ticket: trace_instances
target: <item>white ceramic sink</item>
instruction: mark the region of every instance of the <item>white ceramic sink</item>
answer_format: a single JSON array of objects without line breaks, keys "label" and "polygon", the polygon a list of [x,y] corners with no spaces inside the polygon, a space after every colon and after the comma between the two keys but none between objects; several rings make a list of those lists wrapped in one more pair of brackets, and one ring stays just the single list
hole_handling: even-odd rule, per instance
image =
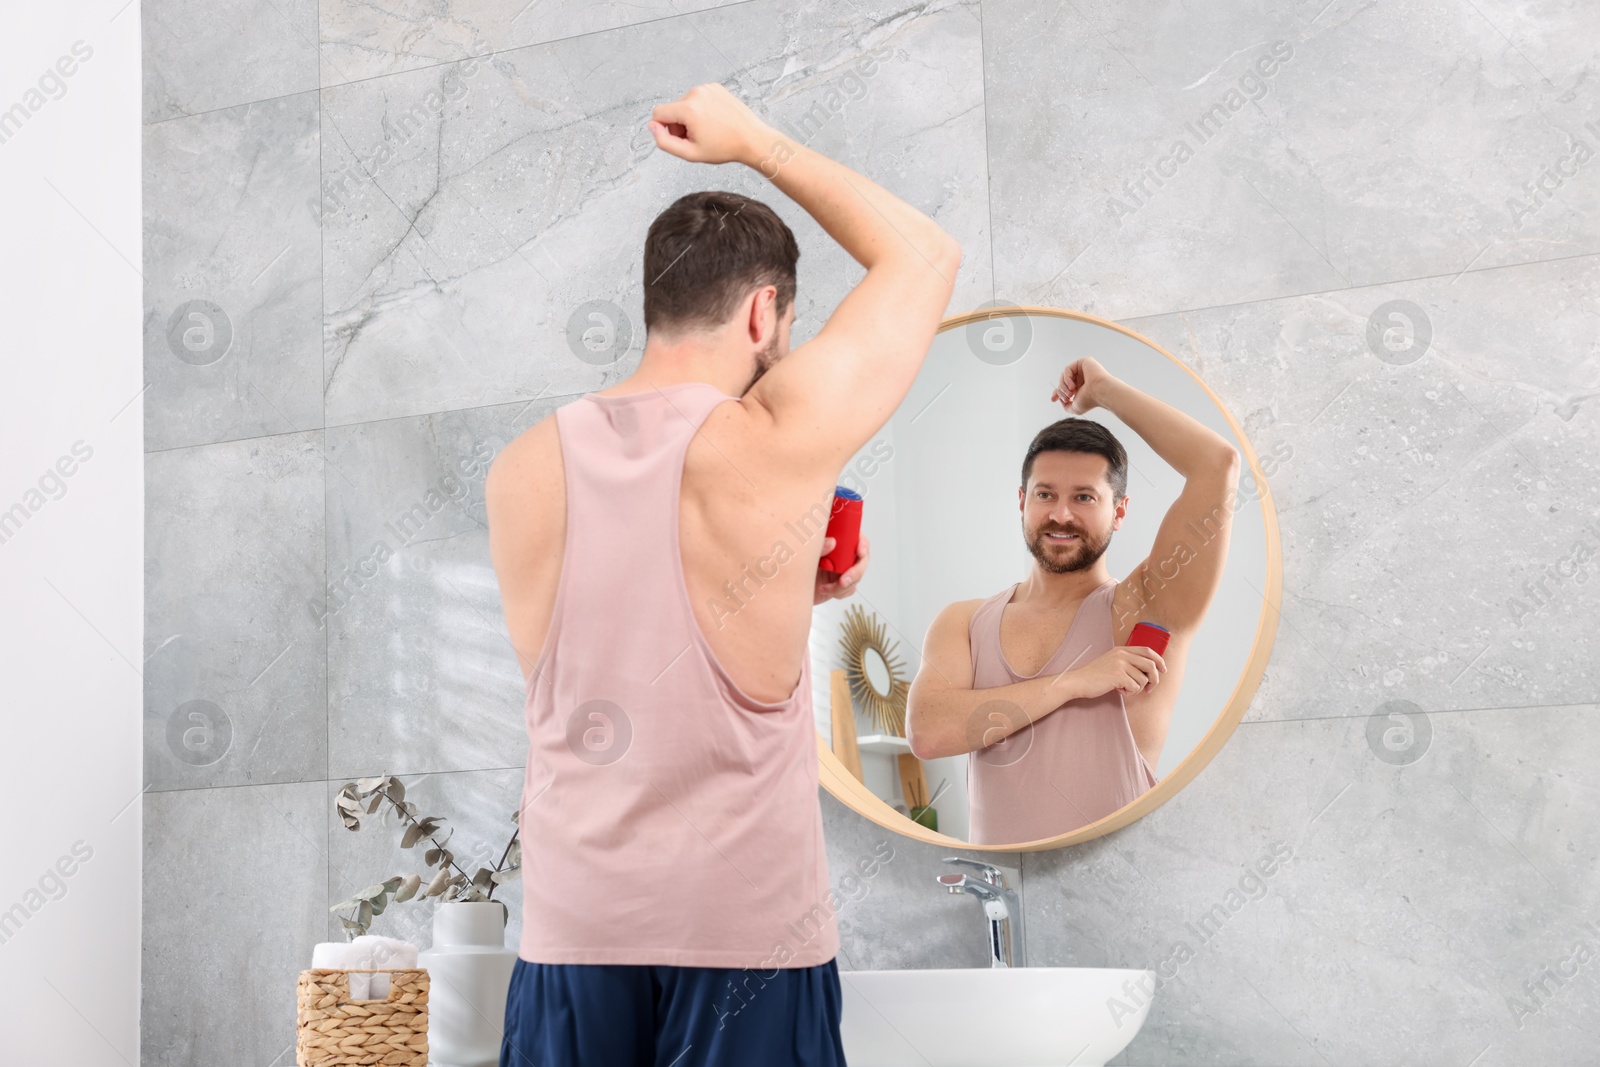
[{"label": "white ceramic sink", "polygon": [[1130,1043],[1148,1015],[1150,1000],[1143,990],[1154,989],[1155,975],[1147,970],[1125,969],[1023,967],[862,971],[839,971],[842,990],[841,1038],[850,1067],[1059,1067],[1104,1064]]}]

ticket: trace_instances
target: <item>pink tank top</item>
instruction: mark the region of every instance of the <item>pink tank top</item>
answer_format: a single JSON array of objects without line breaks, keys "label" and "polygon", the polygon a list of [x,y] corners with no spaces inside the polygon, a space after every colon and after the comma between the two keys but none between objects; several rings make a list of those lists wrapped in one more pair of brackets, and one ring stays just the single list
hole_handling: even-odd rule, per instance
[{"label": "pink tank top", "polygon": [[837,899],[830,891],[820,812],[809,656],[802,656],[797,684],[788,699],[775,703],[752,700],[727,674],[699,629],[689,601],[680,552],[678,516],[683,463],[691,439],[716,405],[732,398],[709,383],[687,382],[624,397],[585,396],[556,410],[567,497],[565,549],[548,637],[528,684],[525,714],[530,740],[521,814],[523,921],[519,955],[528,962],[771,968],[813,966],[833,959],[838,951]]},{"label": "pink tank top", "polygon": [[[1133,739],[1120,689],[1099,696],[1066,701],[1056,710],[993,745],[968,754],[969,842],[975,844],[1018,844],[1060,835],[1085,826],[1125,806],[1154,785],[1157,779]],[[1085,665],[1114,647],[1112,602],[1118,583],[1109,578],[1082,601],[1061,645],[1037,673],[1026,676],[1016,673],[1003,656],[1000,639],[1000,618],[1020,582],[986,599],[974,613],[969,626],[975,689],[1003,686]]]}]

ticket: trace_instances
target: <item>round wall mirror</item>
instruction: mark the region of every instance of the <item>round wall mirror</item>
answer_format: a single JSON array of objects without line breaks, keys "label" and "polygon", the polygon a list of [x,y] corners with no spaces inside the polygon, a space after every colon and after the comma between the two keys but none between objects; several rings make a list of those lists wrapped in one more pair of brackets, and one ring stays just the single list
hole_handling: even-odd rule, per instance
[{"label": "round wall mirror", "polygon": [[[910,392],[883,431],[846,465],[839,483],[863,496],[862,526],[874,555],[856,595],[815,609],[812,648],[821,782],[835,798],[877,824],[931,844],[995,851],[1045,850],[1097,837],[1151,812],[1195,777],[1229,738],[1256,691],[1270,653],[1282,581],[1278,532],[1267,476],[1290,455],[1260,456],[1215,393],[1161,346],[1115,323],[1062,309],[997,305],[944,320]],[[1075,407],[1053,398],[1065,376]]]}]

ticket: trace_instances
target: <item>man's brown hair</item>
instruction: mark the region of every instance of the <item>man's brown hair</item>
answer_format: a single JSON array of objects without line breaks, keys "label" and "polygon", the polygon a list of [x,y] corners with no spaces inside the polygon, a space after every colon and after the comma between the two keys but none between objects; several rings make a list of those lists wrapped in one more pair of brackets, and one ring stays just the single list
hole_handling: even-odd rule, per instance
[{"label": "man's brown hair", "polygon": [[723,325],[752,289],[770,284],[777,286],[776,313],[780,320],[794,300],[799,249],[791,230],[769,206],[751,198],[728,191],[704,191],[684,195],[659,214],[649,228],[645,244],[643,313],[645,329],[674,333]]},{"label": "man's brown hair", "polygon": [[1036,455],[1046,451],[1063,451],[1096,454],[1104,457],[1109,465],[1106,474],[1113,496],[1113,503],[1126,495],[1128,471],[1128,458],[1125,449],[1110,431],[1094,420],[1074,417],[1067,417],[1048,425],[1038,433],[1028,447],[1022,467],[1022,486],[1026,490]]}]

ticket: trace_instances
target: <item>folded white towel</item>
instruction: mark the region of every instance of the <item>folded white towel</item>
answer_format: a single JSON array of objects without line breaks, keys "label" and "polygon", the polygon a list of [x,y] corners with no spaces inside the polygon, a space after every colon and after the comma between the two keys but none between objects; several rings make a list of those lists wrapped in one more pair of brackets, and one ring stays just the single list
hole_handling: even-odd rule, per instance
[{"label": "folded white towel", "polygon": [[[319,943],[314,948],[312,967],[356,970],[369,969],[416,969],[418,959],[418,947],[402,940],[374,935],[362,935],[349,942]],[[389,975],[385,974],[371,974],[353,973],[348,976],[351,1000],[386,999],[390,991]]]}]

